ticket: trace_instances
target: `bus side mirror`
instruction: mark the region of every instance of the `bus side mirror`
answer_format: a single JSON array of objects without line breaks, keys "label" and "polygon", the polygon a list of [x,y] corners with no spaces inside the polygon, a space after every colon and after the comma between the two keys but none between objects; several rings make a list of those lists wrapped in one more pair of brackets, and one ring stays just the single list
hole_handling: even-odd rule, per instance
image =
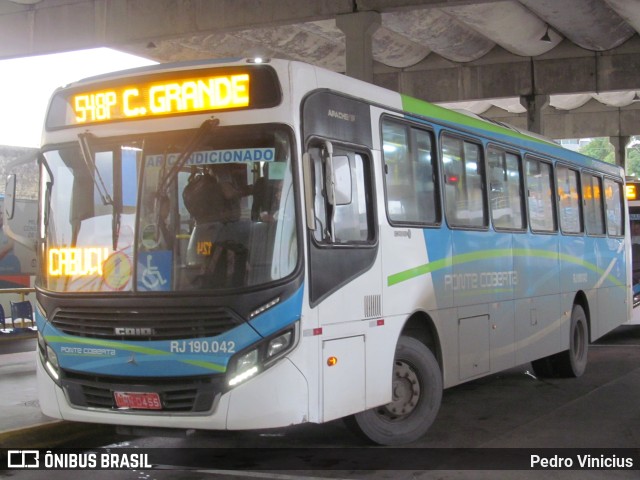
[{"label": "bus side mirror", "polygon": [[312,159],[310,153],[304,153],[302,158],[303,168],[303,173],[305,204],[307,229],[315,232],[316,224],[314,205],[314,197],[312,175],[311,171],[312,167]]},{"label": "bus side mirror", "polygon": [[15,209],[16,176],[15,173],[8,175],[5,187],[4,210],[4,215],[5,219],[10,220],[14,217]]}]

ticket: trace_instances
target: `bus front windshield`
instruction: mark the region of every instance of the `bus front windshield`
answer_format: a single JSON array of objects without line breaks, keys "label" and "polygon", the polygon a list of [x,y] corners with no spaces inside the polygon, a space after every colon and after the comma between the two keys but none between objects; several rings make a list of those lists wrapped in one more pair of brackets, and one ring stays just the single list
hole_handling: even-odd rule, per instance
[{"label": "bus front windshield", "polygon": [[43,288],[54,291],[95,292],[137,291],[155,292],[238,289],[266,284],[283,279],[294,271],[298,258],[292,167],[292,145],[290,129],[275,125],[253,125],[233,127],[217,127],[203,135],[201,131],[168,132],[104,139],[81,135],[79,141],[44,152],[41,170],[41,207],[40,224],[42,267],[39,283]]}]

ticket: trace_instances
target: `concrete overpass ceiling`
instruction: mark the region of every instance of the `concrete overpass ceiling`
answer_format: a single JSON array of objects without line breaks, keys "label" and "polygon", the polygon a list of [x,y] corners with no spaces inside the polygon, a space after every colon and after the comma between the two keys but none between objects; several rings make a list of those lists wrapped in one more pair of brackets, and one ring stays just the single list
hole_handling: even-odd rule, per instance
[{"label": "concrete overpass ceiling", "polygon": [[[604,51],[612,49],[620,45],[630,38],[635,32],[634,28],[630,25],[616,12],[614,3],[609,4],[607,0],[518,0],[527,8],[575,44],[587,50]],[[628,6],[634,2],[638,10],[638,1],[627,0],[618,2]]]},{"label": "concrete overpass ceiling", "polygon": [[[278,9],[263,1],[197,0],[186,3],[176,0],[0,0],[0,30],[0,44],[0,58],[70,49],[74,38],[79,49],[106,45],[162,61],[211,57],[266,55],[303,60],[337,71],[344,71],[345,34],[335,24],[335,16],[358,11],[375,11],[381,13],[381,25],[373,36],[373,57],[380,65],[395,68],[408,68],[434,55],[456,63],[472,62],[481,59],[497,46],[514,55],[534,58],[551,51],[566,38],[573,44],[590,51],[603,52],[619,46],[640,30],[640,8],[637,0],[327,0],[319,2],[308,0],[278,2]],[[8,40],[25,43],[12,54]],[[2,30],[8,31],[12,38],[3,38]],[[547,34],[548,41],[540,40]]]},{"label": "concrete overpass ceiling", "polygon": [[[640,106],[640,93],[633,91],[625,91],[623,92],[608,92],[597,94],[565,94],[551,95],[549,105],[558,110],[572,110],[581,107],[592,100],[598,102],[604,106],[618,108],[636,106]],[[510,113],[522,114],[527,110],[521,105],[519,97],[506,97],[508,98],[463,102],[443,102],[438,104],[449,108],[462,109],[470,111],[476,114],[480,114],[484,113],[493,107],[496,107]]]},{"label": "concrete overpass ceiling", "polygon": [[[382,13],[382,25],[397,35],[408,38],[422,47],[424,52],[421,58],[417,61],[413,58],[406,58],[400,68],[408,67],[423,59],[432,52],[454,62],[467,62],[481,58],[495,46],[495,42],[485,37],[442,9],[415,9],[417,10]],[[374,35],[374,51],[384,49],[384,44],[376,45],[378,31]]]},{"label": "concrete overpass ceiling", "polygon": [[[400,2],[387,0],[371,7],[383,7],[381,14],[382,24],[373,35],[373,59],[386,67],[407,68],[420,62],[433,53],[453,62],[470,62],[482,58],[497,45],[516,56],[535,57],[551,51],[565,38],[584,49],[595,51],[605,51],[619,46],[640,29],[627,22],[640,22],[639,8],[635,0],[593,0],[528,0],[458,1],[440,2],[426,1]],[[334,18],[282,25],[255,27],[227,32],[188,35],[175,38],[162,38],[152,41],[158,50],[148,50],[147,44],[124,46],[131,51],[163,61],[185,58],[221,57],[229,54],[247,56],[258,54],[303,60],[337,71],[345,71],[344,52],[345,36],[336,25]],[[394,4],[411,3],[410,8],[393,9]],[[549,36],[549,41],[540,41],[545,34]]]},{"label": "concrete overpass ceiling", "polygon": [[521,98],[550,95],[550,108],[560,112],[595,104],[609,109],[632,109],[639,112],[632,129],[640,134],[640,102],[636,102],[640,88],[640,0],[277,0],[0,0],[0,59],[106,46],[163,62],[194,59],[263,55],[304,61],[339,72],[346,72],[346,35],[336,24],[336,19],[357,12],[379,12],[380,26],[372,35],[373,82],[436,103],[467,101],[466,106],[477,113],[498,111],[522,116]]},{"label": "concrete overpass ceiling", "polygon": [[545,42],[539,41],[546,31],[546,23],[528,10],[519,1],[499,1],[495,2],[443,8],[443,10],[478,32],[483,36],[511,53],[522,56],[538,56],[551,50],[563,39],[554,32],[549,31],[550,41]]},{"label": "concrete overpass ceiling", "polygon": [[606,0],[607,4],[631,26],[637,31],[640,32],[640,9],[636,0]]}]

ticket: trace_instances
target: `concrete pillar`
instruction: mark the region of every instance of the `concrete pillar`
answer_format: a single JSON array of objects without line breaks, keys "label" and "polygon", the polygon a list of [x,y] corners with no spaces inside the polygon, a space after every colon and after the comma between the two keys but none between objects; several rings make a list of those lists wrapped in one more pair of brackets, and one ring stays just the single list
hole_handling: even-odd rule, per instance
[{"label": "concrete pillar", "polygon": [[544,132],[544,126],[542,110],[549,104],[549,95],[537,95],[534,94],[530,95],[524,95],[520,97],[520,104],[525,107],[527,111],[527,129],[532,132],[537,133],[542,135]]},{"label": "concrete pillar", "polygon": [[341,15],[336,16],[336,26],[345,33],[346,41],[346,74],[351,77],[373,83],[373,75],[372,36],[381,24],[381,17],[379,13],[371,11],[365,11]]},{"label": "concrete pillar", "polygon": [[609,136],[609,142],[613,145],[615,154],[615,161],[616,165],[620,166],[626,169],[626,148],[630,140],[630,136]]}]

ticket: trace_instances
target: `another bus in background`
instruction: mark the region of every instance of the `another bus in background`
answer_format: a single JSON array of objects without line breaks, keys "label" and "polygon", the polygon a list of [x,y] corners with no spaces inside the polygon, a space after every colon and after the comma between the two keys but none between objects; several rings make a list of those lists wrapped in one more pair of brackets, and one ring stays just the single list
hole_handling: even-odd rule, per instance
[{"label": "another bus in background", "polygon": [[631,317],[627,324],[640,324],[640,180],[634,177],[627,177],[626,184],[626,193],[629,213],[631,246],[633,295],[633,308]]},{"label": "another bus in background", "polygon": [[[4,196],[0,196],[0,289],[6,289],[26,287],[32,286],[32,279],[36,272],[36,255],[34,250],[8,237],[1,229],[4,222]],[[19,234],[35,242],[37,226],[37,200],[21,199],[15,202],[16,218],[13,224]]]}]

